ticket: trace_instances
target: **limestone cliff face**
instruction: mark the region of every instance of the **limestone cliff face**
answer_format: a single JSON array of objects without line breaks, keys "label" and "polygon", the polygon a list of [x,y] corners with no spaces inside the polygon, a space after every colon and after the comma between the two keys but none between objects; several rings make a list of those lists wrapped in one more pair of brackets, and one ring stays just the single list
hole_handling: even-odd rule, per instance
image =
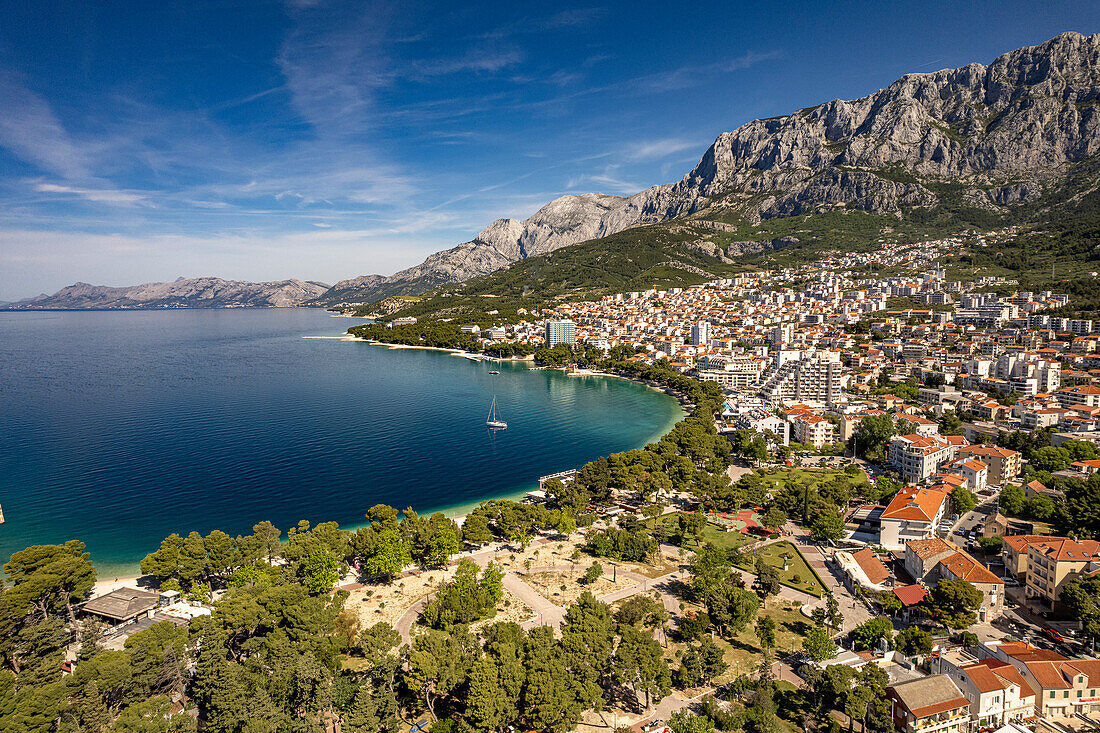
[{"label": "limestone cliff face", "polygon": [[836,100],[779,117],[753,121],[719,136],[694,169],[677,183],[656,186],[629,197],[589,194],[556,198],[526,220],[498,219],[470,242],[430,256],[421,264],[355,290],[355,298],[363,302],[394,294],[415,294],[435,286],[488,273],[526,257],[622,231],[631,226],[659,222],[710,207],[734,208],[750,221],[812,213],[840,206],[890,214],[908,208],[934,205],[938,198],[921,182],[932,179],[971,183],[967,202],[991,208],[1033,200],[1041,194],[1044,181],[1061,174],[1065,166],[1100,151],[1100,37],[1066,33],[1039,45],[1008,52],[987,65],[973,63],[958,69],[907,75],[880,91],[852,101]]},{"label": "limestone cliff face", "polygon": [[240,307],[294,307],[313,300],[330,289],[327,284],[293,279],[284,281],[259,283],[228,281],[218,278],[181,279],[171,283],[154,283],[125,287],[97,286],[79,282],[65,288],[52,295],[43,295],[6,305],[13,309],[123,309],[146,308],[217,308]]}]

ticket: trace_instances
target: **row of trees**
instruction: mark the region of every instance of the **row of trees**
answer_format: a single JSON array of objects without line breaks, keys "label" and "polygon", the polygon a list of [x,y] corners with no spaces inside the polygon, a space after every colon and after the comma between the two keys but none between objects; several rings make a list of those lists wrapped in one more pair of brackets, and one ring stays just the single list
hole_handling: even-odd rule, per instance
[{"label": "row of trees", "polygon": [[274,562],[285,563],[288,570],[315,594],[329,590],[349,569],[356,568],[366,577],[388,579],[414,564],[421,567],[441,567],[466,546],[479,546],[497,538],[526,545],[536,531],[557,531],[569,534],[576,529],[576,519],[568,512],[510,501],[488,501],[474,509],[461,527],[440,512],[424,518],[409,507],[402,513],[387,505],[377,504],[366,513],[367,524],[353,531],[340,529],[334,521],[312,526],[304,520],[287,532],[285,543],[282,532],[268,521],[253,526],[253,534],[233,537],[216,529],[205,537],[194,531],[185,538],[173,533],[141,561],[141,571],[156,578],[162,589],[179,588],[205,601],[212,589],[224,589],[234,577],[254,572],[255,565]]}]

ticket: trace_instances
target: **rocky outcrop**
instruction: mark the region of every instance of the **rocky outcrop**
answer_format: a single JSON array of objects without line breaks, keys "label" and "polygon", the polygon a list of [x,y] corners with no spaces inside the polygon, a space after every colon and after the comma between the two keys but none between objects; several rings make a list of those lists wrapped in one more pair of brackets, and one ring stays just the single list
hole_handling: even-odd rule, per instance
[{"label": "rocky outcrop", "polygon": [[276,282],[256,283],[224,280],[219,278],[182,278],[170,283],[151,283],[127,287],[98,286],[79,282],[65,288],[52,295],[43,295],[5,305],[9,309],[128,309],[151,308],[219,308],[242,307],[295,307],[315,299],[330,288],[327,284],[293,279]]},{"label": "rocky outcrop", "polygon": [[987,66],[975,63],[960,68],[904,76],[886,88],[857,100],[835,100],[779,117],[756,120],[719,136],[692,171],[678,183],[656,186],[629,197],[589,194],[557,198],[524,221],[505,219],[494,222],[471,241],[431,256],[422,264],[359,288],[354,297],[363,302],[394,294],[415,294],[434,286],[485,274],[532,255],[619,232],[632,226],[663,221],[704,209],[731,209],[750,222],[813,213],[843,207],[878,213],[900,213],[909,208],[935,206],[938,197],[922,181],[956,181],[974,185],[966,201],[982,208],[1010,206],[1039,198],[1046,180],[1063,173],[1065,166],[1100,152],[1100,37],[1066,32],[1045,43],[1005,53]]}]

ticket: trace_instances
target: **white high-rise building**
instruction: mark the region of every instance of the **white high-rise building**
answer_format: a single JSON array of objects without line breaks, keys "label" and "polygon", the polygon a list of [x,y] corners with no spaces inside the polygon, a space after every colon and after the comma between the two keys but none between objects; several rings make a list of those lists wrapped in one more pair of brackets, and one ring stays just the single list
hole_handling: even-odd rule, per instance
[{"label": "white high-rise building", "polygon": [[[844,368],[838,351],[820,351],[811,349],[799,352],[778,352],[777,366],[766,375],[758,390],[770,405],[801,403],[815,403],[827,405],[837,400],[843,393],[843,376]],[[798,358],[792,358],[796,353]]]},{"label": "white high-rise building", "polygon": [[710,339],[710,323],[707,321],[697,321],[692,328],[692,343],[696,345],[709,345]]},{"label": "white high-rise building", "polygon": [[575,341],[575,323],[567,319],[565,320],[546,320],[544,324],[545,330],[545,341],[547,347],[553,347],[560,344],[572,345]]}]

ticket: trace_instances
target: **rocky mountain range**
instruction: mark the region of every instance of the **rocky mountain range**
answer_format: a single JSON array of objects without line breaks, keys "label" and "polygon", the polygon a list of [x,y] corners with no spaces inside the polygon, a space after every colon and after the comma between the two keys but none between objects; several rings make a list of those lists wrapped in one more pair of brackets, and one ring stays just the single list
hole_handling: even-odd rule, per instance
[{"label": "rocky mountain range", "polygon": [[4,304],[5,309],[35,310],[46,309],[92,309],[292,307],[314,300],[329,290],[330,286],[324,283],[293,279],[276,282],[254,283],[208,277],[187,279],[181,278],[171,283],[154,283],[125,287],[98,286],[79,282],[65,288],[52,295],[42,295],[16,302]]},{"label": "rocky mountain range", "polygon": [[409,295],[492,272],[528,257],[618,232],[633,226],[662,222],[682,215],[719,209],[755,224],[765,219],[815,213],[841,207],[900,216],[913,209],[936,206],[943,183],[960,185],[966,205],[993,209],[1036,200],[1067,166],[1100,151],[1100,35],[1062,34],[1042,44],[1005,53],[988,65],[973,63],[958,69],[906,75],[880,91],[852,101],[834,100],[783,116],[753,121],[717,137],[695,168],[677,183],[655,186],[628,197],[592,193],[559,197],[525,220],[498,219],[470,241],[429,256],[423,263],[388,277],[373,275],[340,282],[318,300],[318,304],[363,303],[394,295]]},{"label": "rocky mountain range", "polygon": [[[205,278],[118,288],[75,284],[56,293],[2,306],[8,308],[103,308],[358,305],[402,295],[418,295],[433,288],[488,274],[523,260],[642,225],[688,219],[694,227],[738,231],[736,223],[757,224],[765,220],[843,209],[902,217],[951,202],[997,212],[1040,199],[1060,181],[1070,166],[1100,152],[1100,35],[1062,34],[1042,44],[1005,53],[991,63],[905,76],[877,92],[855,100],[834,100],[778,117],[756,120],[718,136],[696,166],[678,182],[655,186],[627,197],[593,193],[561,196],[524,220],[499,219],[469,241],[429,256],[423,263],[389,276],[365,275],[328,286],[313,282],[244,283]],[[766,248],[786,247],[787,241],[735,242],[723,250],[702,239],[693,246],[721,263]]]}]

